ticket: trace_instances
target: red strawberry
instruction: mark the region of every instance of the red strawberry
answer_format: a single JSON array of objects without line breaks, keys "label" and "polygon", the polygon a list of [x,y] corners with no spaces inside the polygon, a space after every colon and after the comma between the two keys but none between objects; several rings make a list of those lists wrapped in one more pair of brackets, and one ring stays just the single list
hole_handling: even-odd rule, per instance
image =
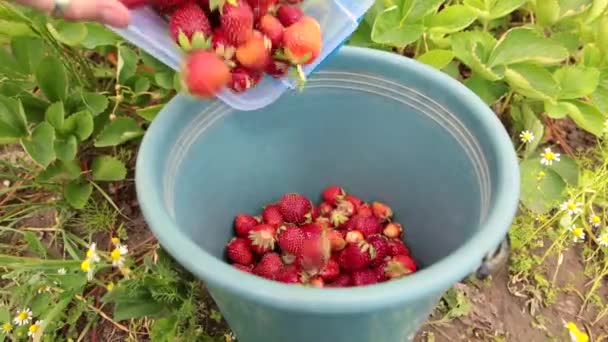
[{"label": "red strawberry", "polygon": [[130,9],[136,8],[147,5],[150,3],[150,0],[120,0],[121,3],[126,7]]},{"label": "red strawberry", "polygon": [[259,224],[252,229],[249,234],[249,238],[251,242],[251,246],[253,251],[258,254],[263,254],[273,250],[275,246],[276,238],[276,229],[272,225],[266,224]]},{"label": "red strawberry", "polygon": [[173,10],[179,6],[186,3],[190,1],[191,0],[151,0],[152,4],[163,14],[170,14],[172,10]]},{"label": "red strawberry", "polygon": [[280,282],[287,283],[299,283],[301,282],[300,271],[298,267],[294,265],[289,265],[282,267],[282,269],[277,274],[275,279]]},{"label": "red strawberry", "polygon": [[330,203],[326,202],[323,202],[318,206],[321,216],[328,217],[329,217],[331,213],[334,209],[332,205]]},{"label": "red strawberry", "polygon": [[251,38],[237,48],[236,53],[236,57],[239,63],[243,66],[253,70],[260,71],[265,70],[267,65],[271,60],[271,52],[272,44],[268,38],[258,31],[255,30]]},{"label": "red strawberry", "polygon": [[391,208],[387,205],[381,202],[373,202],[372,205],[372,210],[374,215],[382,221],[386,221],[390,219],[393,215],[393,212]]},{"label": "red strawberry", "polygon": [[323,278],[316,276],[318,277],[313,277],[313,278],[309,280],[308,284],[313,287],[319,288],[323,288],[325,285]]},{"label": "red strawberry", "polygon": [[387,224],[383,230],[383,234],[389,238],[394,239],[400,238],[402,236],[403,230],[401,224],[394,222],[392,222]]},{"label": "red strawberry", "polygon": [[409,256],[403,255],[398,255],[392,257],[386,265],[384,269],[385,275],[388,279],[393,279],[402,277],[410,274],[416,271],[417,268],[415,262]]},{"label": "red strawberry", "polygon": [[376,234],[380,234],[382,230],[382,226],[377,218],[372,216],[368,217],[355,216],[349,221],[352,221],[350,225],[351,229],[358,230],[366,237]]},{"label": "red strawberry", "polygon": [[342,212],[348,217],[354,216],[356,208],[354,204],[349,201],[345,200],[338,200],[337,202],[336,209]]},{"label": "red strawberry", "polygon": [[373,215],[372,209],[371,208],[368,204],[364,203],[357,208],[356,214],[357,216],[368,217]]},{"label": "red strawberry", "polygon": [[331,211],[330,217],[330,221],[332,225],[338,227],[344,224],[349,221],[349,216],[343,210],[335,209]]},{"label": "red strawberry", "polygon": [[387,239],[380,235],[374,235],[367,238],[367,242],[374,247],[375,251],[375,257],[371,259],[370,266],[375,267],[382,263],[389,253],[389,247]]},{"label": "red strawberry", "polygon": [[[260,81],[263,75],[259,72],[250,70],[239,66],[232,70],[231,75],[232,75],[231,80],[228,86],[231,90],[237,93],[243,92],[256,86]],[[282,224],[282,217],[281,222]]]},{"label": "red strawberry", "polygon": [[296,193],[289,193],[282,196],[278,203],[283,217],[286,222],[301,224],[311,218],[312,208],[312,204],[310,200],[304,196],[300,194]]},{"label": "red strawberry", "polygon": [[323,216],[316,218],[314,223],[322,230],[323,229],[327,229],[331,228],[331,224],[329,219],[326,217],[321,217]]},{"label": "red strawberry", "polygon": [[284,27],[288,27],[297,22],[304,17],[304,13],[299,7],[295,6],[285,5],[281,5],[278,9],[277,13],[277,17]]},{"label": "red strawberry", "polygon": [[251,7],[253,11],[255,20],[257,21],[265,15],[276,5],[277,1],[278,0],[249,0],[249,4]]},{"label": "red strawberry", "polygon": [[265,207],[262,213],[262,217],[264,222],[271,225],[277,226],[277,227],[283,224],[283,218],[280,212],[278,205],[274,204],[272,204]]},{"label": "red strawberry", "polygon": [[225,3],[222,10],[221,23],[222,28],[226,34],[226,37],[229,43],[234,46],[238,46],[248,41],[253,34],[253,30],[254,18],[252,10],[248,3],[244,0],[234,0],[238,4],[234,6],[228,2]]},{"label": "red strawberry", "polygon": [[344,189],[336,185],[331,185],[324,189],[322,193],[322,196],[325,202],[326,202],[333,206],[337,204],[338,200],[343,200],[346,195]]},{"label": "red strawberry", "polygon": [[348,271],[352,271],[364,268],[368,266],[373,257],[375,257],[375,252],[372,246],[368,244],[364,241],[360,241],[359,243],[348,243],[345,249],[341,251],[338,257],[338,261],[341,268]]},{"label": "red strawberry", "polygon": [[368,269],[364,269],[362,270],[358,270],[353,272],[352,275],[352,282],[354,286],[362,286],[375,284],[378,282],[377,279],[376,272],[373,271],[375,270]]},{"label": "red strawberry", "polygon": [[402,241],[400,240],[394,239],[396,240],[389,240],[388,243],[389,250],[388,251],[388,255],[390,256],[403,255],[409,255],[411,254],[408,248],[404,245]]},{"label": "red strawberry", "polygon": [[253,255],[251,251],[249,241],[243,238],[236,237],[231,239],[227,246],[227,254],[229,259],[233,262],[239,264],[245,265],[249,265],[253,263]]},{"label": "red strawberry", "polygon": [[338,277],[340,273],[340,269],[339,265],[337,261],[333,259],[329,259],[327,263],[325,265],[321,270],[319,275],[326,281],[331,281]]},{"label": "red strawberry", "polygon": [[231,79],[230,68],[218,57],[214,53],[202,50],[195,50],[188,54],[182,68],[182,81],[185,89],[192,95],[196,97],[207,98],[213,97],[229,83]]},{"label": "red strawberry", "polygon": [[292,64],[302,65],[311,64],[319,55],[323,46],[321,29],[319,24],[313,17],[304,17],[285,29],[283,37],[283,46],[285,55]]},{"label": "red strawberry", "polygon": [[198,0],[198,2],[202,9],[206,11],[210,11],[210,1],[208,0]]},{"label": "red strawberry", "polygon": [[277,60],[271,60],[273,61],[269,62],[266,68],[265,72],[274,78],[279,78],[285,76],[291,66],[288,62]]},{"label": "red strawberry", "polygon": [[357,209],[362,205],[365,203],[359,198],[353,195],[349,194],[347,194],[344,199],[348,201],[354,205],[355,209]]},{"label": "red strawberry", "polygon": [[234,222],[234,226],[236,233],[238,237],[248,238],[250,230],[260,223],[256,219],[256,218],[250,215],[240,213],[236,215]]},{"label": "red strawberry", "polygon": [[388,279],[385,272],[386,266],[387,266],[389,261],[390,261],[390,257],[388,260],[386,260],[380,264],[380,265],[373,269],[376,275],[376,278],[378,282],[384,282]]},{"label": "red strawberry", "polygon": [[236,47],[235,47],[229,43],[225,33],[221,28],[216,28],[213,33],[212,38],[211,44],[212,48],[218,56],[227,61],[231,61],[234,59],[236,52]]},{"label": "red strawberry", "polygon": [[205,37],[209,37],[212,32],[212,27],[205,13],[196,3],[188,2],[179,7],[171,16],[169,24],[170,32],[173,39],[178,42],[179,33],[182,32],[187,36],[189,40],[192,40],[193,35],[198,32],[202,33]]},{"label": "red strawberry", "polygon": [[312,221],[315,221],[320,215],[318,207],[313,205],[312,208],[311,217]]},{"label": "red strawberry", "polygon": [[329,240],[322,235],[321,236],[306,239],[303,241],[301,253],[297,257],[296,263],[300,265],[305,271],[317,271],[325,265],[331,254],[331,247],[329,243]]},{"label": "red strawberry", "polygon": [[283,264],[281,258],[277,253],[272,252],[264,255],[254,269],[253,272],[258,275],[268,279],[275,279],[276,276],[280,271],[283,267]]},{"label": "red strawberry", "polygon": [[305,235],[303,231],[299,227],[295,226],[287,226],[281,228],[278,237],[278,244],[282,251],[294,255],[298,255],[302,253],[303,244],[305,239]]},{"label": "red strawberry", "polygon": [[247,273],[253,273],[253,265],[246,266],[239,264],[233,264],[234,267],[238,269]]},{"label": "red strawberry", "polygon": [[278,19],[272,15],[268,14],[262,16],[258,24],[258,28],[263,34],[269,38],[272,43],[272,47],[275,49],[279,47],[282,42],[284,27]]},{"label": "red strawberry", "polygon": [[364,235],[359,231],[357,230],[352,230],[347,232],[345,238],[346,242],[351,243],[357,243],[365,239]]},{"label": "red strawberry", "polygon": [[344,238],[340,232],[336,230],[331,229],[327,231],[328,237],[332,251],[339,251],[345,248],[346,244],[346,242]]},{"label": "red strawberry", "polygon": [[326,287],[350,287],[352,284],[351,276],[348,274],[342,273],[331,283]]},{"label": "red strawberry", "polygon": [[304,0],[283,0],[284,2],[289,4],[296,5],[302,2]]},{"label": "red strawberry", "polygon": [[300,227],[303,232],[304,232],[306,240],[307,239],[320,238],[323,229],[321,225],[316,223],[307,223],[309,224],[305,224]]}]

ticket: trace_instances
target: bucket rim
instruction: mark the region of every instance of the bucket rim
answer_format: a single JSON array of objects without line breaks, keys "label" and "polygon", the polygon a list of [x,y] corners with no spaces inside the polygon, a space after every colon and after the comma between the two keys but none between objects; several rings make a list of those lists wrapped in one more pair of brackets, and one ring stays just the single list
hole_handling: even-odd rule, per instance
[{"label": "bucket rim", "polygon": [[178,263],[205,283],[213,291],[227,292],[278,308],[322,314],[370,311],[431,296],[436,297],[468,274],[453,272],[454,263],[464,270],[474,271],[486,253],[496,247],[506,235],[517,210],[520,191],[518,160],[510,138],[496,115],[478,96],[452,77],[431,67],[411,59],[388,52],[361,47],[343,46],[334,58],[368,61],[374,60],[400,67],[402,72],[414,73],[418,77],[425,78],[445,91],[454,94],[471,109],[470,114],[475,116],[481,126],[488,134],[490,151],[494,154],[498,175],[491,182],[494,200],[484,221],[480,225],[481,229],[467,242],[442,259],[407,277],[370,286],[342,288],[315,288],[285,284],[269,280],[243,272],[203,250],[182,233],[167,211],[158,186],[145,186],[154,183],[158,171],[148,167],[148,158],[155,159],[155,153],[163,143],[162,133],[172,115],[163,115],[164,109],[153,121],[143,139],[137,159],[135,175],[136,191],[142,213],[151,230],[161,245]]}]

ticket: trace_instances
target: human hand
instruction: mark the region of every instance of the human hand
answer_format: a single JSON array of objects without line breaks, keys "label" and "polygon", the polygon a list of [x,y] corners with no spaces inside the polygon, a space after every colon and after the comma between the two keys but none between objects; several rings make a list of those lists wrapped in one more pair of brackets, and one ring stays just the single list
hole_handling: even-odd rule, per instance
[{"label": "human hand", "polygon": [[56,4],[66,4],[60,15],[64,19],[72,21],[95,21],[107,25],[120,28],[125,27],[129,24],[129,10],[118,0],[16,0],[18,3],[49,13],[61,7]]}]

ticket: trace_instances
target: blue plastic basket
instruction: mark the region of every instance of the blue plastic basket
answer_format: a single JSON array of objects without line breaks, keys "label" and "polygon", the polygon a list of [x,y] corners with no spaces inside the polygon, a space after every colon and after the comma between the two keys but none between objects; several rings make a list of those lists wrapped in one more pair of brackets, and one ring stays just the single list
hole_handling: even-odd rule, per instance
[{"label": "blue plastic basket", "polygon": [[[332,54],[334,50],[339,49],[344,42],[356,29],[365,12],[373,5],[374,0],[306,0],[300,5],[306,14],[315,18],[321,26],[323,37],[323,48],[315,62],[303,68],[306,75],[310,74],[316,67]],[[131,11],[131,25],[125,29],[112,29],[116,33],[175,70],[179,70],[182,54],[168,33],[168,23],[151,8],[145,7]],[[276,101],[286,90],[295,88],[295,81],[286,77],[277,79],[267,76],[257,86],[243,93],[237,94],[227,89],[218,94],[219,99],[234,109],[245,111],[260,109]]]}]

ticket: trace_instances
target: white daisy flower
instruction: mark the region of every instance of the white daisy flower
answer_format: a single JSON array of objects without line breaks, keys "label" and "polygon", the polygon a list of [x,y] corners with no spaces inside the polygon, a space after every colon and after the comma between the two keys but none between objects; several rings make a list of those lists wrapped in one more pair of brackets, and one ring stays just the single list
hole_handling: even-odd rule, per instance
[{"label": "white daisy flower", "polygon": [[100,261],[100,257],[98,255],[96,251],[96,244],[94,241],[90,246],[86,254],[86,257],[87,259],[92,261],[93,262],[98,262]]},{"label": "white daisy flower", "polygon": [[111,251],[110,258],[111,256],[113,266],[117,267],[121,267],[124,263],[124,257],[128,252],[128,248],[126,245],[122,245],[118,244],[116,248]]},{"label": "white daisy flower", "polygon": [[596,228],[600,226],[602,222],[602,220],[600,216],[593,214],[589,217],[589,222],[592,226],[592,227]]},{"label": "white daisy flower", "polygon": [[601,235],[597,238],[597,244],[603,247],[608,247],[608,233],[605,233]]},{"label": "white daisy flower", "polygon": [[559,162],[560,160],[560,153],[556,153],[551,150],[551,148],[546,148],[542,154],[541,152],[541,164],[545,165],[550,166],[555,162]]},{"label": "white daisy flower", "polygon": [[24,325],[29,323],[32,319],[33,314],[29,308],[25,308],[17,312],[17,314],[14,319],[15,324],[20,325]]},{"label": "white daisy flower", "polygon": [[40,330],[40,327],[43,322],[43,320],[38,320],[28,328],[28,336],[33,337],[37,334],[36,333]]},{"label": "white daisy flower", "polygon": [[581,227],[577,227],[576,225],[572,225],[572,227],[568,230],[572,233],[573,237],[573,240],[575,243],[580,241],[584,241],[586,235],[584,229]]},{"label": "white daisy flower", "polygon": [[2,332],[4,334],[8,334],[12,331],[13,327],[13,325],[9,322],[7,322],[3,324],[2,325],[0,328],[0,332]]},{"label": "white daisy flower", "polygon": [[569,200],[563,203],[562,203],[560,207],[562,211],[567,211],[569,215],[576,215],[582,212],[582,203],[578,202],[576,202],[573,200]]},{"label": "white daisy flower", "polygon": [[82,261],[81,266],[81,270],[86,273],[87,273],[87,278],[89,281],[93,279],[94,271],[94,266],[90,259],[86,259]]},{"label": "white daisy flower", "polygon": [[56,272],[60,275],[64,275],[67,274],[67,270],[65,268],[61,268]]},{"label": "white daisy flower", "polygon": [[528,130],[523,130],[519,136],[522,142],[525,143],[531,143],[535,138],[534,134]]}]

